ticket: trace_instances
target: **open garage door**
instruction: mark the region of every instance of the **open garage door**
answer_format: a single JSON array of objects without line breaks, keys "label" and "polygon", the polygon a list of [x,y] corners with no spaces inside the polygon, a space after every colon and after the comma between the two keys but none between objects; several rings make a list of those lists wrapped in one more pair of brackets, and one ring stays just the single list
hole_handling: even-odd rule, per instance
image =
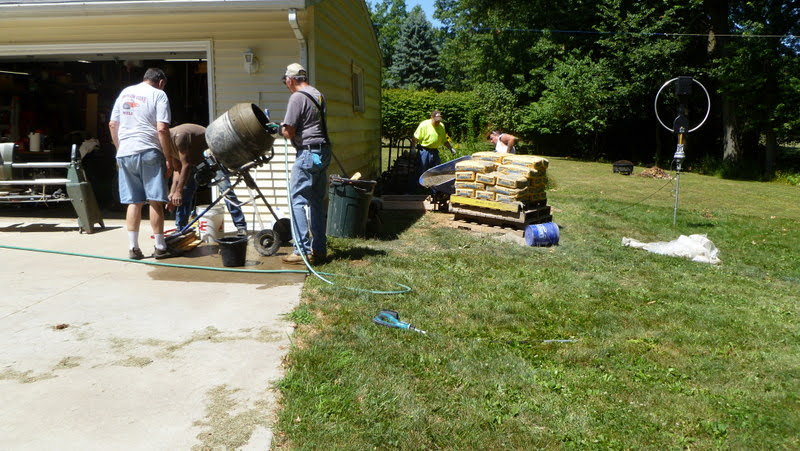
[{"label": "open garage door", "polygon": [[[84,167],[101,208],[117,208],[115,150],[108,129],[110,113],[117,96],[124,87],[141,82],[144,73],[148,67],[159,67],[165,70],[169,81],[165,90],[170,100],[173,124],[189,122],[207,126],[213,111],[213,80],[208,71],[210,50],[210,42],[175,42],[169,43],[41,45],[37,46],[0,46],[0,142],[15,142],[19,146],[14,158],[15,162],[68,161],[71,145],[97,138],[99,145],[83,158]],[[24,178],[41,178],[50,174],[19,174],[13,176]]]}]

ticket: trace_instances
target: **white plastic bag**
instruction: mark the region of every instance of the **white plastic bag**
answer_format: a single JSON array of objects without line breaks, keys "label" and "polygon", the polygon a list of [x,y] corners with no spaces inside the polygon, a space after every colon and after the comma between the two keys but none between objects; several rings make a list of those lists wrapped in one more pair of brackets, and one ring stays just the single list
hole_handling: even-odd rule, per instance
[{"label": "white plastic bag", "polygon": [[643,249],[650,252],[663,255],[688,258],[693,261],[712,264],[718,264],[722,262],[718,257],[719,252],[716,246],[703,234],[694,234],[689,236],[681,235],[675,240],[668,242],[660,242],[644,243],[631,238],[622,237],[622,245],[631,247]]}]

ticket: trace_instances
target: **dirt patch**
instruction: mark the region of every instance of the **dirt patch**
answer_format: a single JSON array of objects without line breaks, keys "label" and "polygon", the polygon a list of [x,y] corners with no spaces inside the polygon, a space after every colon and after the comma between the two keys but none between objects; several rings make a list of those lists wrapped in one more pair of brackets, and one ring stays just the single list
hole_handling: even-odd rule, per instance
[{"label": "dirt patch", "polygon": [[280,333],[267,327],[249,330],[246,335],[226,335],[221,331],[211,325],[202,331],[194,333],[191,338],[178,343],[170,344],[163,349],[159,356],[168,358],[173,356],[174,353],[194,343],[206,341],[213,343],[219,343],[243,340],[253,340],[266,343],[278,341],[282,337]]},{"label": "dirt patch", "polygon": [[116,366],[135,367],[141,368],[153,363],[152,359],[145,357],[128,356],[128,358],[111,363]]},{"label": "dirt patch", "polygon": [[82,357],[74,356],[69,356],[62,359],[52,370],[68,369],[73,368],[80,366],[80,362],[82,359]]},{"label": "dirt patch", "polygon": [[0,374],[0,380],[15,380],[20,383],[26,384],[54,378],[58,376],[53,372],[60,370],[64,370],[74,368],[80,366],[81,357],[75,356],[67,356],[59,361],[51,370],[37,375],[31,370],[22,372],[11,369],[7,369]]},{"label": "dirt patch", "polygon": [[43,380],[51,379],[57,377],[56,375],[51,372],[44,373],[37,375],[33,375],[33,371],[20,372],[13,370],[6,370],[0,374],[0,380],[15,380],[19,382],[24,384],[37,382]]},{"label": "dirt patch", "polygon": [[451,213],[447,213],[432,211],[426,211],[424,216],[425,220],[430,221],[432,225],[437,226],[445,226],[452,222],[453,216]]},{"label": "dirt patch", "polygon": [[[243,409],[233,397],[238,390],[230,389],[223,385],[208,391],[209,402],[206,408],[206,419],[194,422],[195,426],[205,427],[204,431],[196,436],[203,444],[194,446],[193,450],[237,449],[247,444],[253,432],[260,426],[267,428],[270,416],[270,403],[265,400],[257,400],[252,409]],[[235,414],[234,410],[241,410]]]}]

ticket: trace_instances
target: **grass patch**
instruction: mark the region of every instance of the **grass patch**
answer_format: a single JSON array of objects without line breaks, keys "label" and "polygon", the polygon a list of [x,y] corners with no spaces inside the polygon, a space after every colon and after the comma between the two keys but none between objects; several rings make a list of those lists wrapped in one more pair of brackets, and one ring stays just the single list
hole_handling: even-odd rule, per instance
[{"label": "grass patch", "polygon": [[312,323],[314,319],[313,314],[309,308],[308,304],[301,304],[291,312],[285,316],[287,320],[299,325],[307,325]]},{"label": "grass patch", "polygon": [[[797,188],[781,184],[734,181],[683,173],[677,225],[672,227],[673,192],[661,180],[612,174],[611,165],[551,159],[549,201],[561,230],[561,246],[550,248],[530,248],[442,226],[449,216],[429,213],[383,240],[331,239],[332,262],[323,271],[357,277],[337,277],[342,285],[331,286],[310,277],[296,316],[301,323],[288,359],[288,375],[278,384],[284,398],[276,433],[278,447],[339,449],[404,448],[530,449],[544,447],[653,448],[800,448],[800,308],[796,299],[800,283],[800,210]],[[722,266],[712,266],[621,247],[623,235],[645,241],[665,241],[690,233],[705,233],[721,249]],[[382,308],[398,310],[402,319],[430,332],[428,336],[377,326],[370,319]],[[411,286],[411,293],[387,297],[343,289],[343,285],[381,290],[396,290],[395,282]],[[571,338],[575,343],[544,343],[540,340]]]}]

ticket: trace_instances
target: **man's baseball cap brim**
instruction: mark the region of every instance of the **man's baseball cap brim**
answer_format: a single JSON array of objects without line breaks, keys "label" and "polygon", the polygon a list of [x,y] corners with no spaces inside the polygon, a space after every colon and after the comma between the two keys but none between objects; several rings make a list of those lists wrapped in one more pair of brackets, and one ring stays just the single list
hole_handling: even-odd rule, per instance
[{"label": "man's baseball cap brim", "polygon": [[284,80],[289,77],[307,76],[306,70],[303,66],[298,63],[291,63],[287,68],[285,73],[280,80]]}]

